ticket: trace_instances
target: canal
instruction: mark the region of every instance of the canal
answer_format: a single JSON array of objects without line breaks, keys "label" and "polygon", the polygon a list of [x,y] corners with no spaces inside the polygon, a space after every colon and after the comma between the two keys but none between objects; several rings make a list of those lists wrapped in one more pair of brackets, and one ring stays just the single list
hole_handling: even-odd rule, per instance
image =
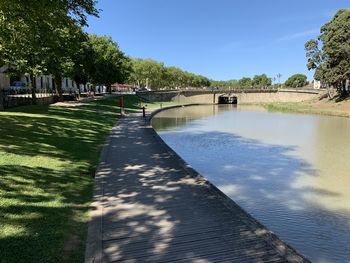
[{"label": "canal", "polygon": [[202,105],[170,109],[159,113],[152,120],[152,125],[165,142],[173,149],[188,163],[201,174],[208,179],[249,213],[275,233],[283,240],[295,248],[313,262],[319,263],[334,262],[350,262],[350,119],[345,118],[297,114],[271,113],[258,106],[210,105]]}]

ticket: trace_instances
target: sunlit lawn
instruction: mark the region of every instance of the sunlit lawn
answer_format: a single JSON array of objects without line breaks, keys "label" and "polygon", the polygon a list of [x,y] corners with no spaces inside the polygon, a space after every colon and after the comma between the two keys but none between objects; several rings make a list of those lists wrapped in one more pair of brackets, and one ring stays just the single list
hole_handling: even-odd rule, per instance
[{"label": "sunlit lawn", "polygon": [[[98,161],[100,149],[107,135],[117,120],[117,112],[118,98],[110,98],[93,102],[81,107],[40,106],[40,105],[20,107],[0,113],[0,262],[83,262],[84,258],[85,242],[88,218],[87,213],[92,196],[93,176]],[[138,105],[138,99],[134,96],[125,96],[125,105],[128,111],[135,111]]]}]

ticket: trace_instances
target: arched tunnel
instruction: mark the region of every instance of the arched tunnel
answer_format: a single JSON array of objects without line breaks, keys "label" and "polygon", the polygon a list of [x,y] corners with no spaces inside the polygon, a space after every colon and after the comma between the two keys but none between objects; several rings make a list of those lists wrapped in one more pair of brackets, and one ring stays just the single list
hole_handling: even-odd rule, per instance
[{"label": "arched tunnel", "polygon": [[238,100],[236,96],[224,95],[220,95],[222,96],[219,96],[218,100],[218,104],[237,104],[238,102]]}]

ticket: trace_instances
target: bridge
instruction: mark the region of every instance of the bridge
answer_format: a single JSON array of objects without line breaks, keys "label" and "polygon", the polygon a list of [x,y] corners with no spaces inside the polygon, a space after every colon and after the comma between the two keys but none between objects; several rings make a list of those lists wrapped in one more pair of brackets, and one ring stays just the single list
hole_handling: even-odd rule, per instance
[{"label": "bridge", "polygon": [[262,90],[256,89],[237,89],[235,90],[175,90],[153,91],[144,91],[136,93],[140,98],[150,102],[163,101],[176,101],[180,103],[201,103],[205,104],[212,103],[216,104],[225,101],[219,99],[224,97],[228,98],[228,102],[235,102],[239,104],[270,103],[275,102],[300,102],[310,100],[319,97],[323,91],[312,89],[308,90],[304,89],[266,89]]}]

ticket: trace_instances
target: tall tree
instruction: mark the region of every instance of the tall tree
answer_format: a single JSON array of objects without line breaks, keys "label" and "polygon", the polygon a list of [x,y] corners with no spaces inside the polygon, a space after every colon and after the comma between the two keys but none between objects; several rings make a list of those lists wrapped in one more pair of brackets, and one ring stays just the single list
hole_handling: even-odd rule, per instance
[{"label": "tall tree", "polygon": [[248,77],[245,77],[241,78],[238,82],[239,86],[242,88],[248,88],[252,87],[252,79]]},{"label": "tall tree", "polygon": [[118,44],[113,41],[111,37],[92,35],[90,35],[89,38],[94,55],[93,59],[94,69],[91,75],[91,80],[93,84],[100,85],[105,85],[111,94],[111,85],[115,83],[124,83],[128,78],[131,72],[131,64],[130,60],[119,48]]},{"label": "tall tree", "polygon": [[80,85],[86,85],[91,79],[95,67],[94,63],[94,59],[95,55],[92,45],[87,34],[81,34],[80,44],[77,51],[72,58],[74,65],[68,73],[68,76],[74,80],[77,85],[79,94],[80,97]]},{"label": "tall tree", "polygon": [[12,68],[21,73],[29,73],[32,81],[33,100],[35,103],[35,84],[34,77],[47,71],[53,56],[62,56],[61,48],[57,51],[57,44],[62,38],[66,27],[70,27],[72,23],[77,26],[86,25],[86,15],[98,15],[94,0],[39,0],[30,2],[23,0],[0,0],[0,64],[14,65]]},{"label": "tall tree", "polygon": [[186,85],[186,77],[184,73],[180,68],[174,67],[168,67],[166,71],[168,86],[173,89],[185,87]]},{"label": "tall tree", "polygon": [[332,20],[321,27],[321,34],[318,38],[318,40],[310,40],[305,45],[306,55],[308,59],[307,66],[309,70],[315,69],[315,79],[321,81],[326,84],[331,85],[343,92],[345,92],[346,82],[350,77],[350,11],[346,9],[343,9],[338,11]]},{"label": "tall tree", "polygon": [[211,85],[216,86],[222,88],[240,88],[239,82],[238,80],[234,80],[220,81],[211,80]]},{"label": "tall tree", "polygon": [[203,76],[195,74],[188,72],[176,67],[166,67],[164,63],[155,61],[150,59],[133,59],[132,62],[133,72],[130,77],[129,81],[137,86],[141,87],[145,87],[147,86],[153,89],[167,89],[165,88],[175,89],[189,87],[203,87],[211,85],[209,79]]},{"label": "tall tree", "polygon": [[132,78],[137,85],[141,87],[146,87],[154,89],[162,88],[164,85],[164,79],[174,79],[174,76],[171,75],[171,72],[166,72],[166,69],[163,63],[159,62],[149,59],[133,59],[132,66],[133,64],[133,71]]},{"label": "tall tree", "polygon": [[83,33],[81,28],[75,24],[73,20],[68,16],[66,26],[62,27],[57,27],[52,30],[55,36],[49,43],[48,47],[51,52],[45,57],[45,61],[47,66],[46,73],[54,75],[57,93],[60,101],[64,100],[63,99],[62,79],[69,76],[73,77],[72,72],[79,70],[79,61],[75,61],[82,47],[83,42],[87,39],[86,35]]},{"label": "tall tree", "polygon": [[255,75],[252,81],[252,85],[255,87],[260,88],[266,88],[270,86],[271,86],[272,82],[271,78],[267,77],[267,75],[266,74],[263,74],[259,75]]},{"label": "tall tree", "polygon": [[303,74],[295,74],[290,77],[289,77],[285,83],[285,86],[290,87],[296,88],[299,87],[303,87],[308,84],[307,80],[307,76]]}]

